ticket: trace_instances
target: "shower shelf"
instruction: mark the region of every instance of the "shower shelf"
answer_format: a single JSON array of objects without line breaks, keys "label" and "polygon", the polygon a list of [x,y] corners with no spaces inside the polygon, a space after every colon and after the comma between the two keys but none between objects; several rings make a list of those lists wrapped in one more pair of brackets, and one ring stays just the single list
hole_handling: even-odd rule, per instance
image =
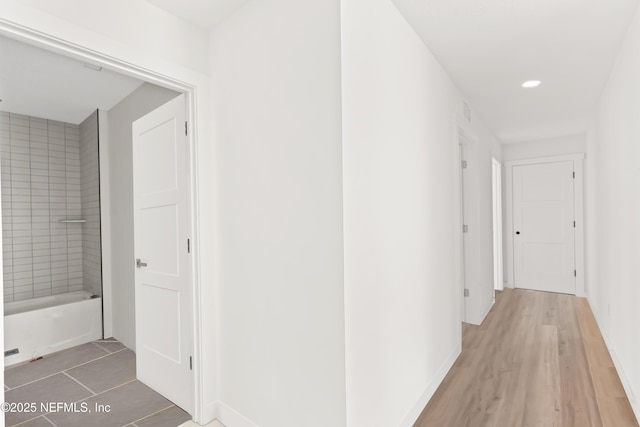
[{"label": "shower shelf", "polygon": [[62,219],[58,221],[61,223],[86,223],[86,220],[84,219]]}]

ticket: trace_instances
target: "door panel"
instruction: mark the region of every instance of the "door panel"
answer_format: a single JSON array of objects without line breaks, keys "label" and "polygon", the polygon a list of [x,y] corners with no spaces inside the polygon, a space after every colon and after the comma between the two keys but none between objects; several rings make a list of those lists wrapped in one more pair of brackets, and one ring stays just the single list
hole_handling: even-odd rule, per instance
[{"label": "door panel", "polygon": [[188,145],[184,131],[185,113],[185,100],[181,95],[133,123],[135,256],[138,260],[135,276],[136,352],[137,378],[191,414],[193,409],[193,378],[190,360],[192,352],[192,314],[191,297],[192,293],[187,244],[189,219],[188,200]]},{"label": "door panel", "polygon": [[556,162],[517,166],[513,167],[513,206],[514,278],[516,287],[537,290],[575,294],[575,249],[573,161]]}]

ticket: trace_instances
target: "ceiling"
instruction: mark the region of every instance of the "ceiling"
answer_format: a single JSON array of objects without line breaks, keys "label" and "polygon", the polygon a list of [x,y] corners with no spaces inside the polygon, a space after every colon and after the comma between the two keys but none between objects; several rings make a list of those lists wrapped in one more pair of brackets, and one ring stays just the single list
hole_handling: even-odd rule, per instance
[{"label": "ceiling", "polygon": [[[638,0],[392,0],[439,60],[472,105],[476,115],[480,116],[499,139],[504,143],[536,140],[585,132],[589,115],[593,113]],[[146,0],[208,31],[249,0]],[[540,88],[525,90],[519,85],[530,78],[543,81]]]},{"label": "ceiling", "polygon": [[[639,0],[392,0],[451,76],[479,115],[503,143],[537,140],[585,132],[589,117],[594,111],[629,23]],[[0,110],[9,111],[73,123],[79,123],[97,108],[108,110],[138,87],[142,82],[104,69],[100,72],[84,67],[81,62],[0,36]],[[146,0],[208,31],[250,0]],[[525,90],[519,85],[527,79],[540,79],[543,83],[539,88]]]},{"label": "ceiling", "polygon": [[148,2],[170,13],[196,25],[205,30],[210,30],[250,0],[182,0],[178,1],[174,0],[145,0]]},{"label": "ceiling", "polygon": [[[503,143],[529,141],[585,132],[588,118],[593,113],[637,4],[637,0],[392,0],[445,68],[479,115]],[[523,89],[520,83],[530,79],[542,80],[542,85],[535,89]]]},{"label": "ceiling", "polygon": [[109,110],[144,82],[104,69],[98,71],[85,67],[82,62],[7,38],[0,36],[0,100],[0,110],[70,123],[78,124],[97,109]]}]

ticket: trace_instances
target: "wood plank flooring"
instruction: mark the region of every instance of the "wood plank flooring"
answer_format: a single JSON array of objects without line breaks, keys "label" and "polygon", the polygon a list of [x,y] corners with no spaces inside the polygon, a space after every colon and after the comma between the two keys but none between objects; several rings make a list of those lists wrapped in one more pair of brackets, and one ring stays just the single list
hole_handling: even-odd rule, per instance
[{"label": "wood plank flooring", "polygon": [[413,427],[530,427],[625,427],[638,425],[587,301],[570,295],[508,289],[496,295],[496,303],[481,326],[463,324],[463,351]]}]

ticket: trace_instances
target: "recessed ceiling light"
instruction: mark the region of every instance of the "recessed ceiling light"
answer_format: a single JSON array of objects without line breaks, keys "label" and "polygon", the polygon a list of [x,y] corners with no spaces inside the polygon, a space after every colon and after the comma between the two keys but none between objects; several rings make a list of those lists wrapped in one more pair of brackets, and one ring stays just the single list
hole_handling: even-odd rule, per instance
[{"label": "recessed ceiling light", "polygon": [[522,87],[525,88],[535,88],[541,85],[541,81],[537,80],[529,80],[522,83]]}]

